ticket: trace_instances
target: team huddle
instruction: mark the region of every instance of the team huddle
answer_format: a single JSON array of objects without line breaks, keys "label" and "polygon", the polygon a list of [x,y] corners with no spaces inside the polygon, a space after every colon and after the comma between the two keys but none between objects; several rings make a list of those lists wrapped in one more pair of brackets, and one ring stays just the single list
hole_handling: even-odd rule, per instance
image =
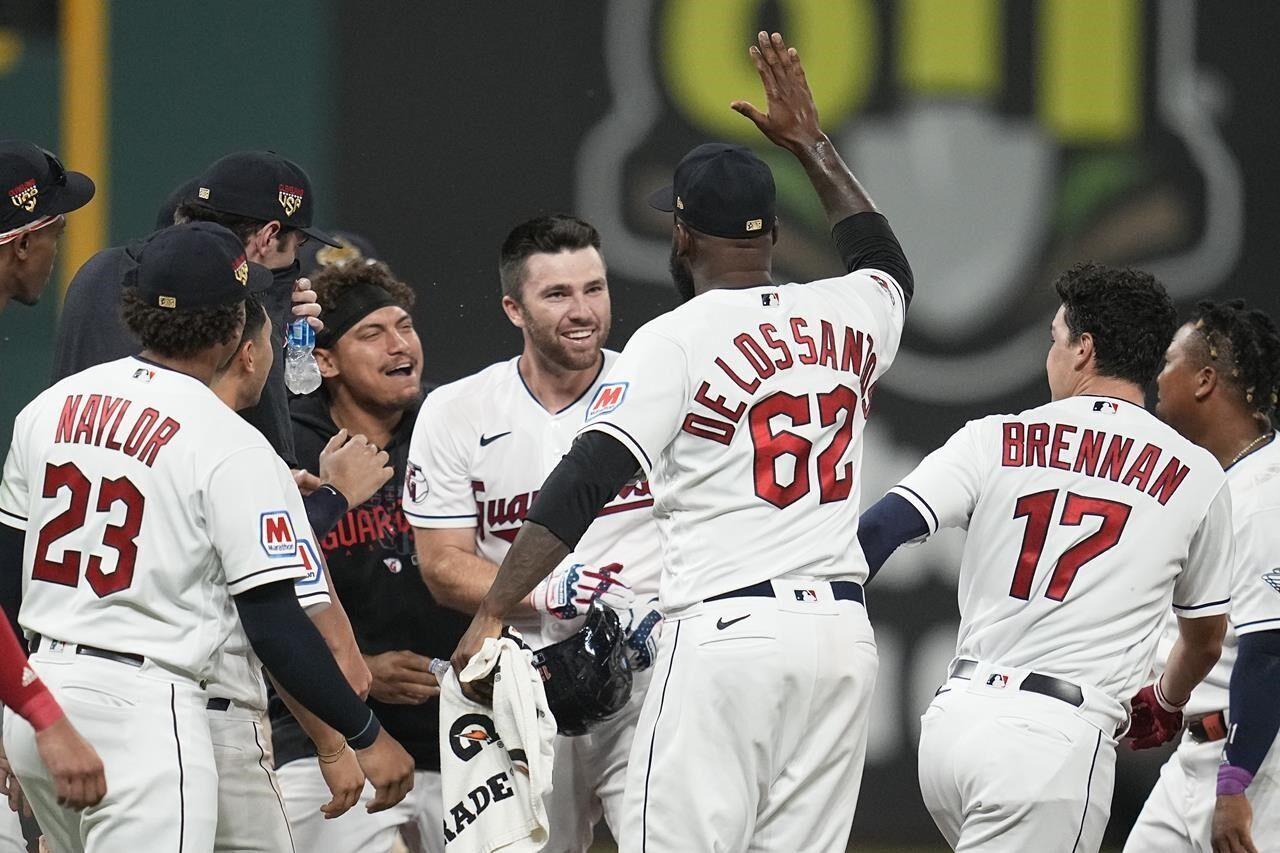
[{"label": "team huddle", "polygon": [[[24,831],[56,851],[387,851],[538,850],[585,853],[602,817],[623,851],[845,851],[861,784],[878,662],[867,588],[897,548],[951,526],[964,529],[956,652],[922,718],[918,773],[923,801],[948,844],[959,851],[1098,851],[1110,816],[1118,742],[1146,749],[1180,739],[1124,848],[1134,851],[1280,850],[1280,569],[1280,449],[1272,426],[1280,387],[1280,334],[1270,317],[1237,301],[1204,304],[1182,325],[1164,288],[1148,273],[1081,262],[1058,276],[1046,367],[1049,403],[969,422],[860,516],[863,439],[877,381],[893,365],[916,288],[908,258],[890,225],[823,133],[797,50],[763,32],[749,51],[768,103],[731,105],[802,166],[827,216],[843,274],[807,283],[775,284],[771,270],[778,229],[773,172],[747,147],[709,142],[690,151],[648,202],[672,217],[670,272],[682,304],[639,328],[619,354],[604,348],[612,320],[601,234],[573,215],[547,215],[516,225],[498,252],[502,310],[523,335],[522,353],[424,395],[413,295],[363,238],[313,226],[314,192],[305,170],[273,152],[238,152],[216,161],[166,199],[150,237],[96,254],[72,279],[56,340],[56,381],[18,415],[0,487],[0,698],[5,704],[0,778],[16,811],[28,803],[35,824],[0,819],[0,853],[25,849]],[[504,743],[485,714],[446,715],[441,685],[511,638],[532,650],[556,724],[543,836],[504,833],[493,814],[514,792],[505,776],[451,799],[449,768]],[[0,142],[0,174],[12,202],[0,217],[0,302],[34,303],[47,281],[66,214],[92,201],[94,183],[28,142]],[[290,396],[282,350],[311,332],[320,390]],[[496,684],[462,680],[468,701],[490,702]],[[511,750],[525,775],[535,760]]]}]

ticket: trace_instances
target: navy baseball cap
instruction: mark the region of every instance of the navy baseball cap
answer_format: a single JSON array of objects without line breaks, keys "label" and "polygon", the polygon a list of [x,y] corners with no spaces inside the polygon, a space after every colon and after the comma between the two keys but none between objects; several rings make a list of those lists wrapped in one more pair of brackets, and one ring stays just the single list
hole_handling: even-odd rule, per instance
[{"label": "navy baseball cap", "polygon": [[265,267],[248,261],[243,244],[232,231],[219,224],[207,222],[192,222],[173,226],[156,232],[139,245],[133,255],[137,262],[126,274],[126,286],[133,286],[146,305],[182,312],[190,312],[228,305],[267,291],[275,278]]},{"label": "navy baseball cap", "polygon": [[66,170],[54,154],[31,143],[19,140],[0,140],[0,187],[8,198],[8,203],[0,206],[0,242],[30,227],[43,224],[56,216],[74,211],[88,203],[94,196],[95,184],[89,177],[81,173]]},{"label": "navy baseball cap", "polygon": [[174,224],[174,218],[178,207],[194,198],[198,188],[199,176],[187,180],[173,189],[163,202],[157,213],[156,230],[166,228]]},{"label": "navy baseball cap", "polygon": [[334,247],[339,245],[331,236],[313,226],[314,195],[309,177],[303,169],[295,163],[272,151],[245,151],[228,155],[212,163],[196,182],[195,195],[189,201],[214,211],[266,222],[277,220],[287,227],[298,229],[310,237]]},{"label": "navy baseball cap", "polygon": [[770,167],[747,147],[723,143],[705,143],[691,150],[675,168],[673,184],[650,194],[649,205],[659,210],[675,213],[680,220],[699,232],[723,238],[751,238],[770,232],[774,228],[776,213],[775,186]]}]

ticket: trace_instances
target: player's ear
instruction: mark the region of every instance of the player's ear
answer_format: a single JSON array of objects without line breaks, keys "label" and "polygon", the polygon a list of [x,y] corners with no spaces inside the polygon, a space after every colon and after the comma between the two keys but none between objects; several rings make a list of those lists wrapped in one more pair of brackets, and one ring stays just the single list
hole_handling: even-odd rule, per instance
[{"label": "player's ear", "polygon": [[525,326],[522,304],[513,297],[505,294],[502,299],[502,307],[508,318],[511,323],[518,328],[523,329]]},{"label": "player's ear", "polygon": [[1083,331],[1072,345],[1074,352],[1073,367],[1077,370],[1081,370],[1094,360],[1096,353],[1094,340],[1091,333]]},{"label": "player's ear", "polygon": [[26,231],[10,243],[16,260],[23,261],[27,259],[30,255],[31,233]]},{"label": "player's ear", "polygon": [[693,246],[694,242],[691,234],[685,226],[677,220],[674,225],[673,234],[673,253],[678,257],[691,257],[693,253]]},{"label": "player's ear", "polygon": [[250,237],[249,246],[258,256],[262,256],[272,248],[281,228],[281,223],[275,219],[264,224]]},{"label": "player's ear", "polygon": [[774,223],[771,232],[771,245],[776,245],[778,239],[780,228],[780,220],[775,217]]},{"label": "player's ear", "polygon": [[317,348],[312,351],[315,358],[321,375],[323,379],[331,379],[339,375],[339,371],[337,363],[329,349]]},{"label": "player's ear", "polygon": [[1193,393],[1194,397],[1197,401],[1202,401],[1212,394],[1218,383],[1218,376],[1215,368],[1210,365],[1206,365],[1197,372],[1196,379],[1196,386]]}]

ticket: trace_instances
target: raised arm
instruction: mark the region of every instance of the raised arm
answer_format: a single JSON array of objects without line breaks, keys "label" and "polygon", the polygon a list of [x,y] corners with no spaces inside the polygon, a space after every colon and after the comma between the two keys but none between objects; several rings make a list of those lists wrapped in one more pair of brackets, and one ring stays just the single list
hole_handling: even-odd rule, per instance
[{"label": "raised arm", "polygon": [[793,154],[803,167],[820,200],[832,229],[832,236],[847,270],[877,269],[892,275],[902,288],[908,304],[913,296],[913,275],[904,253],[886,219],[878,213],[876,206],[821,128],[814,99],[796,48],[787,46],[781,34],[760,32],[749,52],[763,84],[768,110],[765,114],[747,101],[735,100],[730,107],[751,120],[770,141]]}]

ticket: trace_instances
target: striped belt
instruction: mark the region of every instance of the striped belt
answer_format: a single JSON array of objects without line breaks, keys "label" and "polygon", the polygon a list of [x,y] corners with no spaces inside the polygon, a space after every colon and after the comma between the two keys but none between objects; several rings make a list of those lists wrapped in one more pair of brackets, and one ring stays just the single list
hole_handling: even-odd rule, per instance
[{"label": "striped belt", "polygon": [[[777,597],[771,581],[764,581],[753,585],[708,597],[704,601],[711,602],[742,597]],[[851,581],[833,581],[829,583],[835,600],[843,600],[854,601],[865,605],[865,597],[862,585]]]},{"label": "striped belt", "polygon": [[[1040,694],[1059,700],[1078,708],[1084,704],[1084,695],[1082,690],[1077,684],[1052,676],[1033,672],[1026,675],[1019,686],[1019,690]],[[978,665],[976,660],[960,658],[950,666],[949,677],[966,680],[971,679]]]},{"label": "striped belt", "polygon": [[[89,656],[113,661],[133,666],[140,667],[145,663],[145,658],[141,655],[119,652],[83,644],[63,643],[69,647],[73,647],[74,654]],[[32,639],[31,648],[32,653],[39,651],[41,645],[45,638],[36,634]]]}]

